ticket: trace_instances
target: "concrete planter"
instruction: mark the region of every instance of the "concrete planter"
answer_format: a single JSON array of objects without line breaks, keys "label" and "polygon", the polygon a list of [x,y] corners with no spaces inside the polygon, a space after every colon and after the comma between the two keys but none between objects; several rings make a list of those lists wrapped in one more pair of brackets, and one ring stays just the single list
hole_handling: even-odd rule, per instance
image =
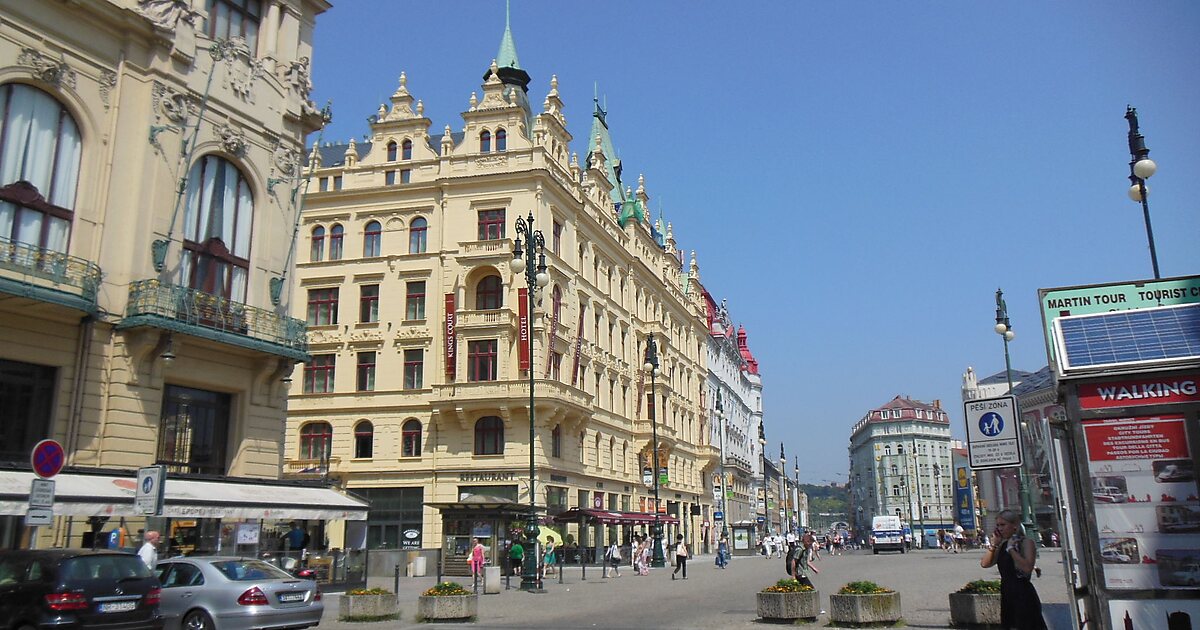
[{"label": "concrete planter", "polygon": [[1001,601],[999,593],[949,593],[949,600],[952,625],[963,627],[985,627],[992,626],[999,627],[1001,622]]},{"label": "concrete planter", "polygon": [[355,595],[342,595],[339,606],[339,620],[364,620],[392,618],[399,615],[398,596],[394,594]]},{"label": "concrete planter", "polygon": [[760,618],[771,621],[794,621],[798,619],[813,620],[820,614],[820,595],[818,591],[812,591],[788,593],[762,592],[757,593],[757,613]]},{"label": "concrete planter", "polygon": [[898,592],[875,594],[836,594],[830,595],[830,620],[836,623],[840,622],[861,624],[878,623],[893,623],[902,619],[901,598]]},{"label": "concrete planter", "polygon": [[463,620],[476,617],[478,606],[478,596],[473,594],[466,595],[430,596],[423,595],[418,597],[418,615],[425,620],[437,621],[444,620]]}]

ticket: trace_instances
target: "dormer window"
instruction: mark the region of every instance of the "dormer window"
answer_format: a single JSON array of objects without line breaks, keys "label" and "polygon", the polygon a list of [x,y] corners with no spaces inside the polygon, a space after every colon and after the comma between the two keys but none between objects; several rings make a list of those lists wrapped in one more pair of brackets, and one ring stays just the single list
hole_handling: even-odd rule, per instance
[{"label": "dormer window", "polygon": [[412,149],[413,145],[411,140],[405,139],[402,144],[401,155],[401,159],[406,160],[412,160]]},{"label": "dormer window", "polygon": [[387,145],[387,155],[386,159],[388,162],[397,161],[397,149],[398,145],[394,141],[390,141]]},{"label": "dormer window", "polygon": [[501,152],[506,151],[506,132],[502,127],[496,131],[495,138],[496,151]]},{"label": "dormer window", "polygon": [[479,134],[480,148],[480,153],[487,153],[491,151],[491,144],[492,136],[489,130],[484,130]]}]

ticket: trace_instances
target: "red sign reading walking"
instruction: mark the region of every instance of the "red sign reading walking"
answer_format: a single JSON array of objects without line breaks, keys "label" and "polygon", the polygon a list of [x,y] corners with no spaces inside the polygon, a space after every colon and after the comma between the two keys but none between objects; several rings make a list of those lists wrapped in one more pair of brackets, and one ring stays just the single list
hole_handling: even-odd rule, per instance
[{"label": "red sign reading walking", "polygon": [[1190,457],[1182,414],[1172,416],[1112,419],[1083,422],[1089,461],[1136,460],[1152,460]]},{"label": "red sign reading walking", "polygon": [[1189,374],[1177,377],[1141,379],[1080,385],[1078,389],[1080,406],[1084,409],[1095,409],[1191,402],[1200,401],[1200,374]]},{"label": "red sign reading walking", "polygon": [[519,315],[519,370],[527,370],[531,369],[530,343],[530,322],[528,304],[528,289],[524,288],[518,288]]}]

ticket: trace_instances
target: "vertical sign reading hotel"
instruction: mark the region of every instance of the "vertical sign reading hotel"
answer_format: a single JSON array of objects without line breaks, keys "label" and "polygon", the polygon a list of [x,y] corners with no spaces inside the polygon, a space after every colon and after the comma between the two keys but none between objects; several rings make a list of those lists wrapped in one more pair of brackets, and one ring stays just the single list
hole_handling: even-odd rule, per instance
[{"label": "vertical sign reading hotel", "polygon": [[519,313],[519,370],[531,370],[530,341],[530,321],[528,305],[528,288],[520,288],[518,291]]},{"label": "vertical sign reading hotel", "polygon": [[445,354],[446,374],[448,379],[453,379],[456,374],[456,324],[455,297],[453,293],[447,293],[445,296],[445,309],[446,313],[445,328]]}]

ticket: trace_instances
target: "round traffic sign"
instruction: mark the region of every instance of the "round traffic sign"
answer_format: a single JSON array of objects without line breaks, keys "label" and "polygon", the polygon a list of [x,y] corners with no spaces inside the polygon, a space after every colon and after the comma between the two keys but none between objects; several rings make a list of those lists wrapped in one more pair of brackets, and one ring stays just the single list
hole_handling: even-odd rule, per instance
[{"label": "round traffic sign", "polygon": [[65,463],[65,452],[61,444],[54,440],[46,439],[37,443],[33,448],[31,454],[31,462],[33,470],[38,477],[45,478],[52,478],[61,471]]}]

